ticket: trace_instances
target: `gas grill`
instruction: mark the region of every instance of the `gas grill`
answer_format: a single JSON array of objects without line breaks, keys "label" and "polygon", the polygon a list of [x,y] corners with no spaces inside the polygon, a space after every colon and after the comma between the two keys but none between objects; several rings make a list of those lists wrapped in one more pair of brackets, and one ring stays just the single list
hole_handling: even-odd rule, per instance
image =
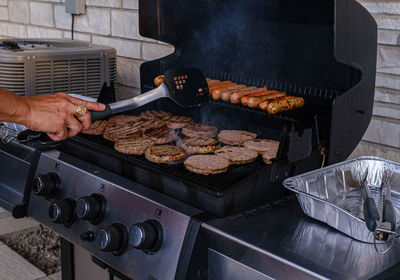
[{"label": "gas grill", "polygon": [[[213,125],[221,129],[240,129],[255,132],[260,137],[280,141],[278,154],[268,166],[260,159],[252,163],[230,167],[227,173],[206,176],[190,173],[182,163],[158,164],[147,161],[143,156],[130,156],[115,152],[112,143],[99,136],[79,135],[59,143],[47,143],[34,137],[23,143],[14,138],[0,145],[2,166],[11,159],[16,163],[6,169],[7,174],[19,169],[20,180],[18,184],[7,176],[0,176],[4,190],[1,201],[9,201],[12,193],[18,193],[17,198],[7,204],[8,209],[19,209],[17,217],[27,215],[51,228],[75,246],[87,250],[96,264],[122,279],[215,279],[330,278],[350,279],[389,275],[400,271],[396,265],[400,258],[394,249],[384,256],[373,255],[369,244],[356,244],[351,239],[304,216],[296,203],[280,184],[285,178],[346,159],[360,141],[371,119],[375,78],[376,56],[376,24],[370,15],[354,0],[304,0],[232,1],[140,0],[139,5],[139,28],[142,36],[172,44],[177,50],[167,57],[144,63],[140,69],[142,93],[154,88],[153,79],[172,67],[195,67],[211,78],[285,91],[291,95],[304,97],[304,108],[272,115],[263,111],[221,101],[213,101],[196,108],[184,109],[167,100],[157,100],[129,113],[138,114],[145,110],[163,110],[193,118],[197,122]],[[321,255],[313,254],[311,262],[305,256],[313,245],[332,249]],[[105,86],[100,94],[100,101],[114,102],[113,89]],[[64,279],[73,279],[72,265],[63,263]],[[369,266],[367,271],[351,265],[357,260]],[[344,263],[333,262],[334,257],[355,259]],[[79,273],[75,271],[75,279],[79,279]]]}]

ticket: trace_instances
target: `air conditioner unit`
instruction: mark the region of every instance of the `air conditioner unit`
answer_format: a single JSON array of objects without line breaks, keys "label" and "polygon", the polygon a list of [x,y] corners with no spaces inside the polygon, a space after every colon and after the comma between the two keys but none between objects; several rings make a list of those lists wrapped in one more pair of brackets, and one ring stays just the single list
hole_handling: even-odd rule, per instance
[{"label": "air conditioner unit", "polygon": [[3,39],[0,43],[0,87],[8,89],[22,95],[28,96],[60,92],[64,92],[93,97],[97,97],[104,83],[109,84],[116,81],[116,50],[110,47],[90,44],[85,42],[60,39]]}]

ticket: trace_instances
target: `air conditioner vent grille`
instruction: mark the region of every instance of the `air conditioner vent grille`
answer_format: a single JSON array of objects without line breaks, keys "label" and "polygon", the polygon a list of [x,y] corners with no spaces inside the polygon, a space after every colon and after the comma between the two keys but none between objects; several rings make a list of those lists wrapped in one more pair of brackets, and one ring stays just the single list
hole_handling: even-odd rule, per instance
[{"label": "air conditioner vent grille", "polygon": [[44,94],[52,92],[59,92],[61,91],[78,94],[82,94],[96,97],[100,92],[102,84],[102,62],[100,57],[95,58],[88,58],[65,60],[37,61],[35,65],[36,69],[36,94]]},{"label": "air conditioner vent grille", "polygon": [[25,94],[25,67],[24,63],[18,63],[6,62],[0,61],[0,87],[8,89],[22,95]]},{"label": "air conditioner vent grille", "polygon": [[103,83],[108,82],[115,81],[116,75],[116,54],[115,49],[104,46],[93,45],[89,43],[60,39],[9,39],[17,43],[22,48],[17,52],[11,52],[0,48],[0,86],[14,91],[19,94],[34,95],[61,92],[75,93],[95,97],[99,94]]}]

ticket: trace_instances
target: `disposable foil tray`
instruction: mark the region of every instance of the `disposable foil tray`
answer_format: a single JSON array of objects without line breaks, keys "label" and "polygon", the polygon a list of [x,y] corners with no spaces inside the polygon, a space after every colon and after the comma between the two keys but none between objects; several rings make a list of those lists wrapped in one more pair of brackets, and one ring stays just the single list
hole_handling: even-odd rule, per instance
[{"label": "disposable foil tray", "polygon": [[381,189],[382,180],[387,180],[391,187],[391,197],[397,219],[396,226],[396,231],[398,233],[400,216],[400,164],[395,162],[376,157],[361,157],[346,161],[317,170],[286,179],[282,184],[288,189],[296,193],[297,198],[304,213],[309,216],[325,223],[353,238],[363,242],[374,243],[374,233],[369,231],[366,226],[364,219],[363,208],[363,195],[361,189],[363,177],[368,169],[368,174],[366,180],[380,215],[382,218],[383,204],[383,193]]}]

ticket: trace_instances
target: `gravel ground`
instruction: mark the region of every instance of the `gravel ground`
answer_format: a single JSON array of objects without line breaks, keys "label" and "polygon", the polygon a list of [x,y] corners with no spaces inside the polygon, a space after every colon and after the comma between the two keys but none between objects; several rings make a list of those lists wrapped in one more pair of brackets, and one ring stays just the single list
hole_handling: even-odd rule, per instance
[{"label": "gravel ground", "polygon": [[15,233],[0,237],[0,240],[32,264],[48,275],[53,274],[61,270],[60,245],[59,236],[41,225],[29,230],[19,233]]}]

